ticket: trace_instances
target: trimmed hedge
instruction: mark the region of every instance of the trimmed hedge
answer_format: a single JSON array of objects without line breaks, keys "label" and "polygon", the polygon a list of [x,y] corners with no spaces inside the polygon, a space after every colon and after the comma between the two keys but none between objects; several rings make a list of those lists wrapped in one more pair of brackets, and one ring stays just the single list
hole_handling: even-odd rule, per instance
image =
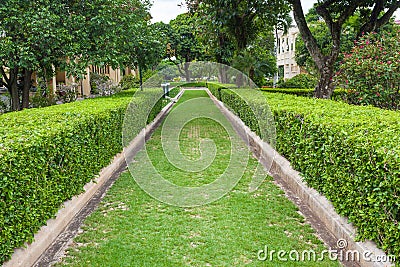
[{"label": "trimmed hedge", "polygon": [[[146,105],[146,98],[159,98],[162,94],[162,89],[147,89],[146,93],[132,98],[134,91],[130,90],[122,92],[114,96],[98,98],[39,109],[31,109],[18,112],[8,113],[0,116],[1,127],[0,132],[0,263],[8,260],[14,249],[33,240],[33,236],[46,221],[54,216],[62,203],[83,191],[83,186],[94,178],[102,168],[108,165],[114,156],[122,150],[121,134],[125,113],[128,105],[131,101],[142,107]],[[149,121],[153,119],[162,108],[162,101],[158,101],[149,117]],[[146,123],[143,119],[144,114],[136,114],[137,123]]]},{"label": "trimmed hedge", "polygon": [[[251,107],[247,104],[245,100],[237,96],[237,95],[233,90],[226,88],[222,85],[214,83],[209,83],[208,88],[213,95],[219,100],[226,104],[226,107],[243,120],[250,129],[258,135],[260,136],[259,124],[257,120]],[[259,103],[260,105],[265,104],[265,100],[264,103]]]},{"label": "trimmed hedge", "polygon": [[283,88],[311,88],[316,86],[318,82],[318,79],[312,75],[303,73],[304,74],[299,74],[291,78],[286,80],[282,80],[278,82],[278,87]]},{"label": "trimmed hedge", "polygon": [[[309,97],[313,97],[314,93],[314,89],[310,89],[310,88],[306,89],[300,88],[261,88],[260,90],[265,92],[272,93],[281,93],[299,96]],[[331,97],[331,99],[341,101],[339,100],[344,100],[347,94],[347,90],[338,88],[340,89],[335,89]]]},{"label": "trimmed hedge", "polygon": [[281,93],[295,95],[299,96],[312,97],[313,95],[314,89],[293,88],[260,88],[261,91],[271,93]]},{"label": "trimmed hedge", "polygon": [[[291,95],[274,93],[267,93],[265,98],[274,114],[277,134],[277,150],[287,158],[295,169],[301,172],[304,179],[308,184],[326,196],[333,204],[338,213],[347,217],[357,228],[359,240],[369,239],[374,241],[387,252],[400,258],[400,132],[400,113],[372,107],[352,106],[344,103],[327,100],[299,97]],[[212,85],[209,89],[223,101],[234,96],[234,90],[218,90],[218,86]],[[245,111],[239,100],[229,102],[229,106],[240,115]],[[253,124],[252,119],[241,116],[243,121],[247,124]]]}]

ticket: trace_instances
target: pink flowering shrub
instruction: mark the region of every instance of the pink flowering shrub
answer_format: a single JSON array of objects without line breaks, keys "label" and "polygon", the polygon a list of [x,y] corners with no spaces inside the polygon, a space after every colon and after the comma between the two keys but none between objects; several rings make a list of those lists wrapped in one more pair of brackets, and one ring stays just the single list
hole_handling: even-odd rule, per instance
[{"label": "pink flowering shrub", "polygon": [[400,28],[396,26],[395,31],[379,33],[371,33],[363,36],[355,45],[351,52],[345,55],[336,77],[336,80],[340,86],[348,89],[344,100],[351,104],[364,105],[373,105],[381,108],[392,109],[400,109]]}]

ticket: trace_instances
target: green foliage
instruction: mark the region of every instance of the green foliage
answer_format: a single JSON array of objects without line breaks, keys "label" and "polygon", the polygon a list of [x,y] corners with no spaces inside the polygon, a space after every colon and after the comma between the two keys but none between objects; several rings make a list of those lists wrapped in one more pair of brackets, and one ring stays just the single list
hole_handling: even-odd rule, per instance
[{"label": "green foliage", "polygon": [[[147,98],[161,97],[161,89],[146,89],[146,92],[132,99],[133,91],[129,90],[113,96],[93,99],[38,109],[34,109],[0,115],[1,126],[0,133],[0,257],[1,263],[8,259],[14,248],[22,246],[24,242],[32,241],[33,235],[41,226],[45,225],[47,220],[53,217],[64,201],[82,192],[85,184],[93,179],[101,169],[109,164],[114,155],[121,151],[122,147],[121,136],[123,122],[128,103],[133,103],[142,107],[131,122],[136,125],[137,129],[146,124],[146,103],[150,103]],[[162,101],[158,101],[148,119],[152,120],[162,108]],[[132,132],[132,138],[139,132]]]},{"label": "green foliage", "polygon": [[138,88],[138,82],[135,76],[131,74],[123,76],[123,77],[120,82],[119,85],[120,86],[122,90],[126,90],[136,88]]},{"label": "green foliage", "polygon": [[[260,90],[269,93],[280,93],[306,97],[313,97],[314,95],[314,89],[294,88],[260,88]],[[332,101],[333,100],[342,101],[345,97],[347,95],[347,91],[348,90],[340,88],[336,88],[331,96]]]},{"label": "green foliage", "polygon": [[[126,90],[135,88],[139,88],[140,84],[140,82],[139,77],[131,74],[127,75],[125,75],[121,80],[119,86],[120,86],[122,90]],[[145,82],[155,74],[157,72],[150,70],[146,70],[148,71],[143,72],[143,83]]]},{"label": "green foliage", "polygon": [[166,53],[169,60],[178,66],[178,70],[181,75],[185,77],[186,82],[190,82],[192,77],[189,67],[190,62],[203,59],[204,51],[205,50],[202,44],[198,39],[198,35],[200,35],[199,30],[197,26],[198,22],[198,18],[194,15],[188,13],[184,13],[177,16],[175,19],[171,21],[167,30],[167,36],[168,43]]},{"label": "green foliage", "polygon": [[42,95],[42,93],[40,92],[35,92],[31,98],[30,101],[30,107],[35,108],[46,107],[57,104],[56,103],[56,101],[55,97],[50,97],[46,95]]},{"label": "green foliage", "polygon": [[[333,204],[338,213],[349,218],[356,228],[360,240],[368,239],[374,241],[387,252],[400,258],[400,232],[398,224],[400,218],[398,197],[400,193],[400,151],[399,146],[400,116],[398,112],[383,110],[372,107],[359,107],[333,101],[299,97],[283,94],[266,94],[266,100],[274,113],[277,136],[277,150],[289,160],[294,168],[301,172],[306,182],[328,198]],[[239,110],[238,114],[250,128],[254,120],[243,115],[240,111],[244,108],[239,104],[241,100],[229,100],[231,108]],[[234,96],[230,90],[219,90],[219,98],[224,101]],[[212,92],[217,95],[219,85],[208,85]]]},{"label": "green foliage", "polygon": [[265,77],[272,77],[275,72],[276,74],[276,58],[274,54],[274,48],[275,44],[274,37],[272,32],[262,32],[255,38],[249,42],[249,46],[247,48],[235,55],[233,59],[232,66],[237,69],[241,71],[245,74],[254,82],[259,86],[262,86],[265,82]]},{"label": "green foliage", "polygon": [[[83,266],[104,266],[106,258],[107,267],[118,267],[126,265],[167,267],[176,266],[278,266],[283,267],[298,266],[293,260],[283,261],[276,258],[272,261],[256,264],[247,264],[257,261],[256,249],[264,249],[266,240],[268,241],[268,249],[281,249],[283,243],[287,249],[295,248],[299,251],[312,249],[318,254],[325,248],[309,224],[305,223],[296,206],[285,197],[281,189],[272,182],[270,177],[254,192],[249,192],[248,188],[258,163],[256,158],[250,157],[243,176],[233,190],[213,204],[190,208],[183,208],[169,205],[151,197],[139,186],[128,172],[123,173],[111,188],[98,208],[84,221],[84,231],[73,240],[82,246],[71,246],[62,261],[57,267],[66,266],[72,267]],[[163,151],[162,127],[158,128],[146,144],[147,152],[141,151],[135,157],[135,161],[131,166],[132,174],[137,175],[133,169],[140,170],[145,168],[147,156],[164,179],[179,186],[198,187],[212,182],[229,167],[230,162],[231,138],[221,123],[209,118],[197,118],[187,122],[180,131],[179,141],[181,153],[189,159],[198,159],[201,155],[197,145],[204,139],[212,139],[218,150],[212,163],[199,172],[191,172],[173,165]],[[194,98],[207,96],[205,91],[186,91],[178,103]],[[210,100],[208,108],[204,103],[191,105],[195,113],[204,109],[218,111]],[[318,267],[339,266],[338,262],[327,258],[323,261],[318,261]],[[299,264],[303,267],[316,267],[315,261],[304,261]],[[247,152],[247,145],[240,141],[240,149]],[[198,130],[196,135],[190,134],[194,129]],[[156,250],[158,257],[153,257]],[[221,119],[225,119],[220,112]],[[285,232],[290,234],[276,234]],[[172,242],[165,242],[166,238]]]},{"label": "green foliage", "polygon": [[242,119],[249,128],[260,136],[259,124],[253,112],[252,108],[248,105],[244,99],[240,97],[232,90],[222,85],[214,83],[208,83],[208,88],[213,95],[217,97],[217,99],[223,102],[238,116]]},{"label": "green foliage", "polygon": [[[311,8],[306,16],[309,28],[312,34],[315,38],[319,47],[324,55],[328,55],[331,51],[332,47],[332,38],[330,34],[327,26],[325,22],[321,20],[319,15],[316,12],[315,8]],[[341,38],[341,44],[340,48],[341,52],[347,52],[351,50],[359,28],[360,28],[360,18],[359,14],[355,14],[349,18],[343,27]],[[296,39],[296,60],[297,64],[305,69],[309,73],[316,77],[318,76],[318,70],[316,65],[305,45],[300,35]],[[341,55],[335,63],[335,68],[339,67],[339,62],[344,58]]]},{"label": "green foliage", "polygon": [[311,88],[315,88],[316,84],[317,84],[317,80],[314,76],[307,74],[299,74],[291,78],[286,80],[281,83],[278,84],[278,87],[283,88],[301,88],[306,89]]},{"label": "green foliage", "polygon": [[313,95],[314,89],[295,88],[261,88],[260,90],[265,92],[272,93],[281,93],[299,96],[310,97],[314,96]]},{"label": "green foliage", "polygon": [[[127,1],[123,0],[69,1],[52,1],[48,0],[28,1],[5,0],[0,6],[0,30],[1,34],[0,43],[0,59],[2,63],[1,73],[4,77],[13,99],[13,110],[19,110],[21,96],[14,83],[17,76],[26,72],[43,71],[48,76],[53,74],[53,67],[79,78],[85,74],[85,68],[89,65],[109,65],[115,67],[138,64],[142,67],[149,63],[154,49],[162,54],[163,46],[157,45],[159,38],[154,36],[148,29],[150,25],[148,16],[149,2],[136,0]],[[24,79],[29,83],[31,78],[28,74]],[[22,97],[22,107],[26,97]],[[9,70],[9,79],[5,74]]]},{"label": "green foliage", "polygon": [[[56,99],[57,99],[63,103],[70,103],[76,101],[78,97],[78,87],[76,83],[74,83],[70,85],[61,85],[57,91],[56,92],[57,96]],[[51,95],[50,98],[52,97]]]},{"label": "green foliage", "polygon": [[201,81],[197,82],[183,83],[181,83],[178,85],[181,87],[206,87],[206,84],[208,83]]},{"label": "green foliage", "polygon": [[256,38],[258,34],[267,28],[271,29],[277,22],[280,15],[285,14],[289,12],[289,5],[284,1],[279,0],[271,1],[267,6],[263,0],[230,0],[226,1],[210,0],[204,0],[200,1],[194,0],[187,0],[189,8],[193,9],[206,16],[214,26],[213,31],[217,24],[221,31],[225,32],[234,39],[238,51],[245,49],[252,39]]},{"label": "green foliage", "polygon": [[[120,86],[116,84],[107,76],[103,74],[91,73],[90,74],[90,78],[91,94],[95,95],[104,96],[109,96],[114,94],[117,93],[122,90]],[[71,88],[65,88],[66,96],[73,95],[73,91],[75,91]]]},{"label": "green foliage", "polygon": [[[265,76],[270,76],[275,72],[276,64],[276,59],[274,55],[274,38],[272,34],[273,28],[278,24],[279,26],[289,12],[290,8],[287,2],[279,0],[271,1],[266,5],[264,0],[229,0],[225,1],[213,0],[186,0],[190,11],[195,14],[199,18],[197,24],[200,29],[199,38],[203,44],[206,58],[214,60],[219,63],[232,66],[240,70],[250,77],[254,82],[260,86],[265,82]],[[231,82],[222,67],[219,76],[223,83]],[[240,77],[236,82],[240,85]]]},{"label": "green foliage", "polygon": [[340,68],[337,78],[339,83],[349,89],[345,99],[348,103],[360,105],[372,105],[383,108],[392,109],[400,109],[400,55],[399,51],[400,43],[400,27],[396,27],[393,31],[388,32],[384,31],[380,33],[371,33],[360,38],[351,52],[346,54]]}]

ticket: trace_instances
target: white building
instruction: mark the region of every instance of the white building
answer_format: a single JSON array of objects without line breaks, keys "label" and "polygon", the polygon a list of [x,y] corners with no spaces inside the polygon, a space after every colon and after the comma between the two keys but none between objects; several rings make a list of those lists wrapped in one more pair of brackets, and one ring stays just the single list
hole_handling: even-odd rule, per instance
[{"label": "white building", "polygon": [[277,31],[277,38],[276,42],[277,46],[277,63],[279,80],[282,76],[285,80],[293,77],[301,73],[301,69],[297,64],[295,60],[295,52],[296,46],[295,48],[296,39],[299,33],[297,26],[291,25],[286,35],[283,31]]}]

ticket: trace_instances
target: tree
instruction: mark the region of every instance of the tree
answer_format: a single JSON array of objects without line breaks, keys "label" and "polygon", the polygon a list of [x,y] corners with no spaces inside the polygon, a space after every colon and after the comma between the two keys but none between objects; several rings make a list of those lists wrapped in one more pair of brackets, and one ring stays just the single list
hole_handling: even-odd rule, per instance
[{"label": "tree", "polygon": [[[218,63],[227,64],[231,64],[232,60],[236,55],[237,61],[247,53],[246,50],[251,42],[261,33],[272,29],[284,15],[290,11],[286,1],[282,0],[272,0],[272,1],[258,0],[186,0],[190,12],[198,14],[205,22],[207,32],[209,32],[211,46],[216,59]],[[222,82],[226,82],[226,70],[221,66],[219,75]]]},{"label": "tree", "polygon": [[[78,1],[72,0],[44,0],[30,1],[4,0],[0,6],[0,59],[2,66],[0,70],[11,96],[13,110],[29,107],[29,89],[31,85],[31,74],[35,71],[40,71],[43,75],[44,85],[46,86],[48,77],[54,75],[55,69],[66,70],[68,74],[80,78],[84,73],[85,68],[89,65],[110,65],[115,68],[123,64],[132,52],[128,50],[122,41],[126,31],[128,32],[147,17],[149,5],[146,1],[132,0],[89,0]],[[22,87],[21,93],[18,87],[18,80],[22,80]],[[132,39],[136,38],[131,34]]]},{"label": "tree", "polygon": [[29,91],[31,84],[31,76],[34,70],[46,66],[56,63],[61,55],[62,49],[71,45],[69,34],[66,28],[70,21],[70,17],[65,14],[65,4],[59,1],[40,0],[36,1],[22,1],[8,0],[3,2],[0,8],[0,61],[2,65],[0,68],[3,78],[11,96],[12,102],[12,109],[17,110],[28,107],[29,103]]},{"label": "tree", "polygon": [[332,40],[332,44],[327,54],[324,54],[315,37],[311,31],[306,21],[300,0],[288,0],[293,6],[294,17],[299,29],[302,38],[318,70],[320,78],[317,87],[316,85],[314,96],[320,98],[330,98],[334,88],[333,80],[334,68],[337,59],[340,53],[341,41],[343,27],[346,22],[358,9],[363,16],[362,21],[367,21],[360,27],[360,32],[367,32],[379,29],[388,22],[393,14],[400,5],[400,1],[389,1],[379,0],[373,1],[367,0],[361,1],[357,0],[345,1],[337,1],[329,0],[319,1],[315,6],[316,12],[324,21],[329,31]]},{"label": "tree", "polygon": [[161,60],[165,52],[166,43],[166,39],[162,32],[159,24],[154,24],[152,25],[147,22],[144,22],[133,32],[131,36],[135,34],[135,39],[130,44],[127,51],[131,51],[129,60],[127,61],[126,65],[132,65],[138,69],[139,73],[139,82],[140,88],[142,91],[143,79],[143,71],[155,67]]},{"label": "tree", "polygon": [[362,105],[373,105],[381,108],[394,109],[400,109],[400,54],[398,49],[400,45],[400,26],[395,26],[389,31],[382,31],[378,33],[374,32],[363,36],[357,41],[353,49],[345,55],[335,80],[342,86],[349,88],[345,99],[348,103]]},{"label": "tree", "polygon": [[276,60],[274,48],[274,36],[271,31],[267,31],[262,33],[250,42],[247,48],[242,51],[236,55],[233,59],[232,66],[246,74],[253,81],[259,86],[262,86],[265,81],[265,76],[273,76],[277,69],[276,66]]},{"label": "tree", "polygon": [[189,71],[190,62],[194,60],[202,59],[203,52],[203,48],[197,37],[197,29],[196,16],[192,16],[188,13],[184,13],[177,16],[178,17],[170,22],[169,41],[167,49],[168,58],[177,66],[180,73],[185,76],[187,82],[189,82],[191,78],[190,75],[190,69]]},{"label": "tree", "polygon": [[[326,25],[320,16],[316,12],[316,8],[311,8],[305,17],[309,28],[316,40],[323,54],[325,55],[329,54],[332,46],[332,38]],[[340,53],[334,67],[335,71],[338,69],[339,63],[342,59],[342,53],[349,52],[352,48],[361,24],[361,18],[358,11],[352,16],[350,16],[343,26],[343,32],[341,38]],[[318,76],[318,69],[302,39],[299,35],[296,40],[296,60],[297,64],[306,70],[310,74],[316,77]]]},{"label": "tree", "polygon": [[285,1],[281,0],[271,0],[273,1],[258,0],[186,0],[187,3],[190,10],[199,12],[199,13],[208,15],[214,25],[221,28],[224,28],[227,33],[232,36],[239,51],[246,48],[249,42],[258,35],[259,31],[265,31],[266,28],[271,28],[277,23],[279,15],[289,13],[289,8]]}]

